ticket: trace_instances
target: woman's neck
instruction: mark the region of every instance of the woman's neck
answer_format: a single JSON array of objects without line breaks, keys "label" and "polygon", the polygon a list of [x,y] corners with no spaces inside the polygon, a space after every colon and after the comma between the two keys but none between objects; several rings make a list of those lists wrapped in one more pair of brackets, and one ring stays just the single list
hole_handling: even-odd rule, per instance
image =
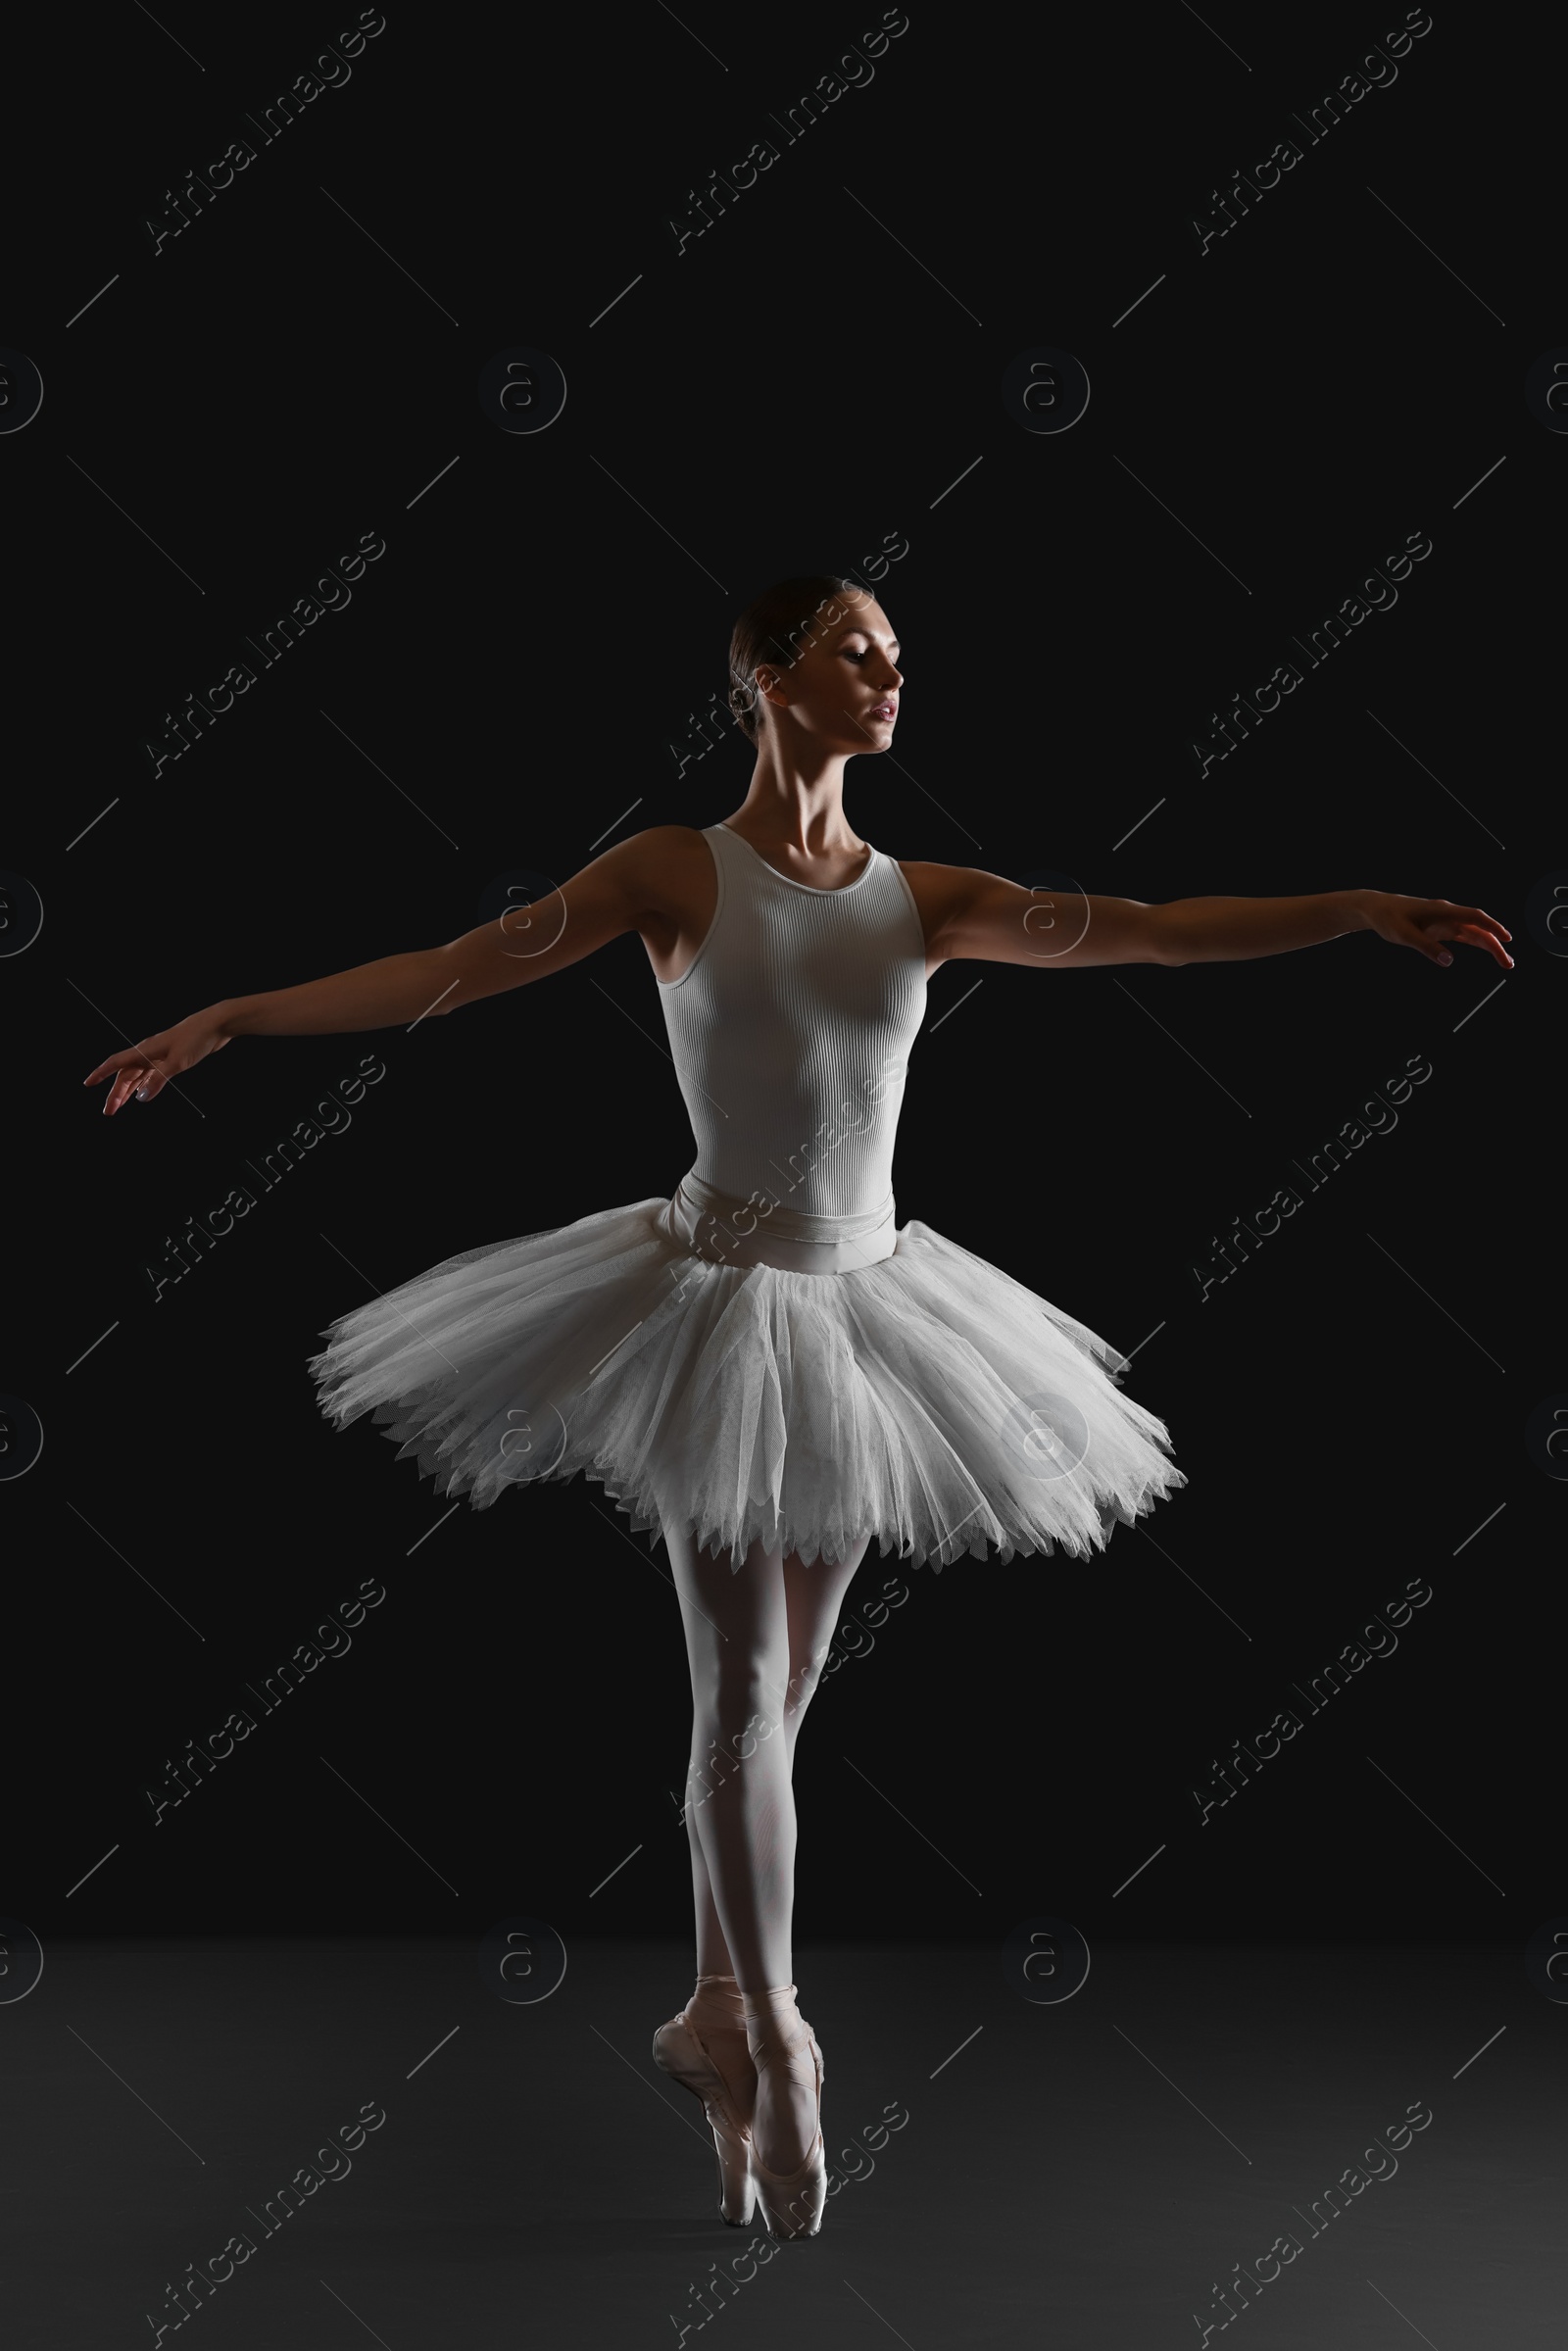
[{"label": "woman's neck", "polygon": [[819,858],[862,851],[864,846],[848,821],[842,798],[844,760],[841,757],[828,759],[817,773],[789,771],[770,759],[760,756],[745,800],[725,824],[755,843],[789,848],[805,858]]}]

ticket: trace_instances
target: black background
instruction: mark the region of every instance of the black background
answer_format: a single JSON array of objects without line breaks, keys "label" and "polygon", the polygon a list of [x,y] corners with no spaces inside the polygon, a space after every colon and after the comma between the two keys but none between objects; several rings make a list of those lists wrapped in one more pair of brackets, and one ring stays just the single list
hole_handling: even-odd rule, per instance
[{"label": "black background", "polygon": [[[901,1221],[919,1216],[1132,1349],[1130,1392],[1167,1419],[1189,1489],[1097,1558],[863,1567],[850,1612],[894,1577],[908,1598],[822,1689],[800,1749],[800,1933],[1000,1943],[1021,1917],[1069,1916],[1093,1938],[1516,1940],[1564,1902],[1539,1814],[1552,1772],[1562,1493],[1526,1452],[1529,1414],[1567,1384],[1549,1296],[1553,1046],[1566,966],[1522,919],[1530,889],[1566,862],[1548,757],[1561,615],[1551,571],[1568,446],[1527,412],[1525,370],[1566,336],[1545,236],[1558,209],[1547,116],[1562,60],[1538,27],[1442,8],[1383,89],[1313,146],[1291,124],[1403,11],[1200,19],[1187,9],[985,19],[916,7],[863,87],[789,145],[769,125],[879,11],[390,12],[351,76],[268,145],[245,124],[356,13],[34,24],[16,74],[13,269],[0,336],[42,369],[43,411],[1,449],[13,509],[12,868],[43,894],[43,934],[8,965],[13,1298],[0,1382],[43,1419],[42,1458],[9,1488],[16,1781],[5,1910],[51,1934],[454,1933],[526,1911],[572,1936],[686,1934],[685,1662],[664,1558],[580,1482],[454,1511],[368,1425],[331,1433],[304,1366],[330,1318],[455,1251],[670,1190],[692,1157],[644,950],[630,937],[553,981],[405,1034],[245,1042],[109,1124],[79,1078],[101,1056],[221,996],[286,984],[468,929],[498,875],[574,872],[606,836],[730,813],[751,772],[738,733],[678,770],[742,604],[793,569],[859,568],[891,533],[908,545],[881,585],[908,675],[896,757],[850,768],[850,821],[884,850],[1149,899],[1380,887],[1479,903],[1514,931],[1514,975],[1466,951],[1446,972],[1366,936],[1254,964],[1079,972],[948,965],[913,1055],[895,1173]],[[1433,554],[1235,755],[1200,778],[1190,741],[1416,531]],[[1204,1827],[1191,1792],[1415,1577],[1434,1592],[1399,1641]],[[155,1828],[146,1790],[367,1578],[386,1589],[353,1641]],[[1192,1267],[1413,1055],[1431,1079],[1237,1276],[1200,1298]],[[386,1071],[336,1133],[157,1302],[148,1267],[371,1052]],[[387,551],[308,636],[160,773],[144,746],[368,531]],[[1093,398],[1069,434],[1024,433],[1000,399],[1008,361],[1041,343],[1078,355]],[[504,435],[479,410],[480,368],[517,344],[554,355],[569,397],[548,433]],[[1303,160],[1202,255],[1188,217],[1288,134]],[[156,255],[143,220],[242,134],[257,160]],[[679,254],[668,218],[764,135],[780,160]]]}]

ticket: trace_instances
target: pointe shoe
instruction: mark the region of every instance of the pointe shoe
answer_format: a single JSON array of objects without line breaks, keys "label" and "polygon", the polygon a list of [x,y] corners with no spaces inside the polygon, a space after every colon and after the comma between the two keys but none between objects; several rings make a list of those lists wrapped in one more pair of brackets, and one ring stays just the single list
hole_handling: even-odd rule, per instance
[{"label": "pointe shoe", "polygon": [[747,2001],[748,2043],[760,2078],[769,2065],[785,2065],[808,2051],[812,2060],[817,2123],[814,2141],[800,2166],[788,2174],[773,2173],[760,2161],[753,2134],[750,2146],[751,2175],[769,2235],[779,2241],[816,2236],[826,2198],[825,2149],[820,2125],[821,2088],[825,2070],[822,2053],[809,2025],[800,2018],[794,2007],[794,1984]]},{"label": "pointe shoe", "polygon": [[748,2227],[753,2220],[756,2192],[750,2170],[751,2143],[750,2117],[738,2102],[702,2034],[683,2011],[659,2029],[653,2042],[654,2063],[700,2100],[713,2140],[718,2170],[720,2214],[727,2226]]}]

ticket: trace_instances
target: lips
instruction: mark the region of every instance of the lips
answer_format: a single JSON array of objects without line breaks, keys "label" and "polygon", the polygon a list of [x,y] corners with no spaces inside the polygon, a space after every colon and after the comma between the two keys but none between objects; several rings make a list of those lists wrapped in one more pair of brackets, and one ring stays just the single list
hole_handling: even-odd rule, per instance
[{"label": "lips", "polygon": [[874,719],[892,721],[897,716],[897,704],[891,701],[883,701],[871,707],[868,715]]}]

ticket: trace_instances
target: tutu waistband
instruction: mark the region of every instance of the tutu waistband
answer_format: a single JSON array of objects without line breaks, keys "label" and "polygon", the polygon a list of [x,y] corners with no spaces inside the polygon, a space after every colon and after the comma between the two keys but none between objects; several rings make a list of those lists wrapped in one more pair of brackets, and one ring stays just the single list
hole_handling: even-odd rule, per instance
[{"label": "tutu waistband", "polygon": [[898,1243],[893,1195],[872,1211],[849,1216],[808,1215],[755,1197],[744,1201],[722,1194],[691,1172],[683,1178],[660,1219],[669,1234],[693,1254],[710,1261],[750,1267],[760,1265],[813,1274],[835,1274],[861,1269],[893,1255]]}]

